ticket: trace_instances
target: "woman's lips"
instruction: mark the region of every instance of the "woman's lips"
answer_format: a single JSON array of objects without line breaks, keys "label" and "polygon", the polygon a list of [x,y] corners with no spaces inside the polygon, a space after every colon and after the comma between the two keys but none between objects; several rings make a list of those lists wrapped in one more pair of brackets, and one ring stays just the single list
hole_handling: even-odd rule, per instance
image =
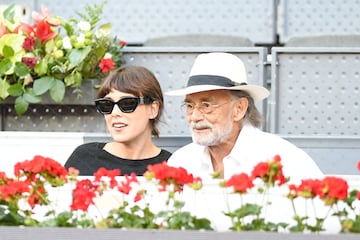
[{"label": "woman's lips", "polygon": [[122,128],[127,126],[127,124],[121,123],[114,123],[113,122],[112,127],[117,128]]}]

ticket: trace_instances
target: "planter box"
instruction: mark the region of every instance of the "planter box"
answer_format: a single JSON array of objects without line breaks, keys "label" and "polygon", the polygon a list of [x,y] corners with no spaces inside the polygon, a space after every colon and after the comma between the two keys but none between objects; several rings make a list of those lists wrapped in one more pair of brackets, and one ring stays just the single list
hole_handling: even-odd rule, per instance
[{"label": "planter box", "polygon": [[[223,188],[219,187],[219,180],[205,181],[201,190],[195,191],[185,186],[182,194],[177,195],[177,199],[184,202],[185,205],[182,211],[186,211],[200,218],[206,218],[210,221],[214,231],[210,232],[230,232],[229,228],[232,224],[230,218],[224,215],[224,212],[233,211],[241,206],[239,195],[235,194],[227,193]],[[256,190],[242,196],[242,202],[262,205],[264,208],[260,216],[268,222],[278,223],[283,222],[288,223],[291,225],[295,224],[293,219],[294,215],[292,205],[289,199],[285,196],[288,191],[286,187],[270,189],[265,202],[272,204],[265,206],[263,195],[259,195]],[[340,232],[341,228],[338,218],[330,215],[334,212],[329,212],[329,207],[324,205],[321,200],[315,199],[311,208],[307,207],[310,203],[301,198],[294,200],[294,206],[299,216],[309,216],[307,224],[314,224],[315,218],[318,217],[322,218],[329,214],[323,225],[324,230],[319,235],[329,234],[330,235],[336,235]],[[110,210],[119,207],[123,201],[133,205],[133,192],[127,195],[122,194],[117,191],[108,190],[102,195],[94,199],[94,204],[87,209],[89,216],[97,222],[107,216]],[[164,210],[168,197],[167,192],[158,192],[158,186],[152,182],[148,182],[142,177],[138,177],[139,183],[139,187],[134,187],[135,191],[142,189],[146,190],[146,194],[143,202],[135,203],[141,208],[145,202],[149,204],[150,210],[155,213]],[[71,183],[64,186],[55,188],[48,188],[49,199],[56,207],[55,212],[61,212],[69,208],[72,201],[72,197],[71,192],[74,186]],[[40,221],[46,220],[45,213],[50,210],[45,206],[34,209],[34,218]],[[347,180],[351,189],[359,189],[359,177],[353,179],[349,177]],[[289,233],[288,229],[279,229],[279,233]],[[77,179],[93,179],[93,177],[80,177]],[[124,177],[118,177],[117,181],[123,181]],[[356,205],[357,212],[360,208],[360,205]],[[249,219],[244,219],[247,223],[252,217]],[[340,209],[343,207],[339,205]]]},{"label": "planter box", "polygon": [[62,103],[55,103],[47,93],[42,98],[42,102],[38,104],[31,104],[27,112],[21,116],[17,115],[14,108],[14,98],[9,98],[0,105],[1,111],[0,126],[2,131],[47,131],[51,132],[55,131],[64,132],[106,132],[106,126],[103,116],[97,112],[94,103],[98,89],[95,88],[95,85],[99,84],[100,80],[93,79],[85,80],[84,81],[81,87],[81,98],[75,93],[73,93],[71,88],[67,88],[66,94]]},{"label": "planter box", "polygon": [[240,239],[245,240],[329,240],[336,240],[340,239],[345,240],[358,240],[360,235],[346,234],[300,234],[253,232],[222,232],[200,231],[151,230],[142,229],[136,230],[110,229],[88,229],[66,228],[46,228],[24,227],[0,227],[0,239],[9,239],[14,240],[19,239],[24,240],[28,239],[35,240],[49,239],[56,240],[73,239],[96,240],[100,239],[113,240],[129,239],[134,240],[194,240],[192,239],[215,240],[223,239],[230,240],[236,240]]},{"label": "planter box", "polygon": [[[42,101],[39,103],[34,105],[94,105],[94,101],[96,98],[97,93],[98,89],[94,87],[102,82],[100,80],[96,79],[85,79],[79,89],[81,90],[80,95],[77,95],[79,94],[73,92],[74,89],[69,87],[66,88],[66,92],[63,100],[61,103],[57,103],[53,101],[48,93],[47,93],[42,96]],[[2,104],[9,104],[13,105],[14,103],[14,99],[13,97],[9,97],[4,100]]]}]

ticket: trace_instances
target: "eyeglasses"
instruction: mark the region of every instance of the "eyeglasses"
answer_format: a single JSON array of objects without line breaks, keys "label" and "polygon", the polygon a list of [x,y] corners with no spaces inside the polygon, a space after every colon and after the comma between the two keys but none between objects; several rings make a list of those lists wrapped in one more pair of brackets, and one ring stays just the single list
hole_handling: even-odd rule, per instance
[{"label": "eyeglasses", "polygon": [[116,102],[115,102],[108,98],[104,98],[96,99],[95,102],[96,107],[101,114],[111,114],[115,105],[116,104],[122,112],[126,113],[130,113],[135,111],[135,110],[139,104],[148,104],[153,102],[152,98],[147,97],[141,98],[143,97],[125,97],[123,98],[122,98]]},{"label": "eyeglasses", "polygon": [[200,112],[204,114],[209,114],[216,110],[215,109],[220,107],[226,104],[232,102],[230,101],[219,104],[213,104],[209,102],[204,102],[206,101],[202,102],[198,105],[194,104],[195,103],[185,102],[183,103],[183,107],[185,108],[188,115],[192,114],[195,108],[197,108]]}]

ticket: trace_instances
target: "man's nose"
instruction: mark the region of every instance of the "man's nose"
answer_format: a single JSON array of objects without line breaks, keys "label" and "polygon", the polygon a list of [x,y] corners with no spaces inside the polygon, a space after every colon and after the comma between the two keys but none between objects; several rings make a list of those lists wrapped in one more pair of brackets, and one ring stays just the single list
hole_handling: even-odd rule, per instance
[{"label": "man's nose", "polygon": [[203,119],[204,114],[203,114],[197,106],[196,105],[193,109],[193,110],[188,116],[189,119],[193,121],[197,121]]}]

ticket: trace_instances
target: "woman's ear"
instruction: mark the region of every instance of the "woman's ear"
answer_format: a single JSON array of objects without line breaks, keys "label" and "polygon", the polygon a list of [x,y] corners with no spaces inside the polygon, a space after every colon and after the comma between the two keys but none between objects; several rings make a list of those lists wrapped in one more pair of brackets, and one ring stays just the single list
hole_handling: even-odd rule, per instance
[{"label": "woman's ear", "polygon": [[150,110],[150,114],[149,119],[156,119],[157,115],[158,117],[159,107],[160,105],[158,101],[153,101],[150,106],[151,107]]},{"label": "woman's ear", "polygon": [[247,111],[248,107],[248,99],[245,97],[241,97],[236,101],[234,111],[234,121],[241,121],[244,117]]}]

